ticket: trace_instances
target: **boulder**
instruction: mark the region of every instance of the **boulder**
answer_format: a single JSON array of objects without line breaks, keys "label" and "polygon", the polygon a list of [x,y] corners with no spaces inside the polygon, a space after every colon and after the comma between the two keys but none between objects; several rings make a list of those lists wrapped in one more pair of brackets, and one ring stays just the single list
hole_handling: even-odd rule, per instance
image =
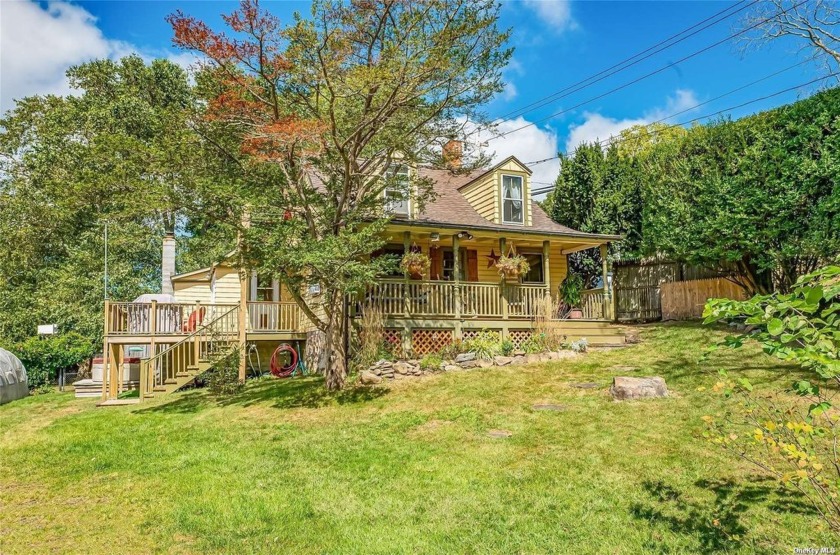
[{"label": "boulder", "polygon": [[511,353],[515,356],[523,356],[526,354],[525,351],[521,350],[522,349],[518,349]]},{"label": "boulder", "polygon": [[535,354],[528,354],[524,356],[525,362],[529,364],[541,362],[543,360],[542,359],[541,355]]},{"label": "boulder", "polygon": [[646,398],[664,397],[668,397],[668,390],[664,378],[658,377],[615,377],[610,392],[615,400],[622,400]]},{"label": "boulder", "polygon": [[493,362],[490,360],[478,360],[477,363],[478,367],[483,368],[488,368],[494,366]]},{"label": "boulder", "polygon": [[456,371],[461,369],[459,366],[450,364],[451,365],[448,365],[444,366],[443,370],[448,371]]},{"label": "boulder", "polygon": [[505,366],[511,364],[511,363],[513,359],[512,357],[504,356],[499,355],[494,357],[493,362],[498,366]]},{"label": "boulder", "polygon": [[366,371],[361,373],[360,377],[360,381],[362,384],[369,385],[378,384],[382,381],[382,377],[368,371]]},{"label": "boulder", "polygon": [[637,344],[641,342],[639,330],[628,330],[624,332],[625,338],[625,343],[630,344]]},{"label": "boulder", "polygon": [[476,358],[476,354],[473,352],[467,352],[469,353],[464,353],[457,355],[455,359],[455,363],[461,363],[474,360]]},{"label": "boulder", "polygon": [[466,369],[475,368],[479,366],[479,361],[475,360],[466,360],[468,361],[460,362],[458,363],[461,368]]},{"label": "boulder", "polygon": [[396,362],[393,367],[395,372],[399,374],[408,374],[415,370],[413,366],[406,362]]},{"label": "boulder", "polygon": [[517,355],[512,358],[510,365],[521,365],[526,363],[526,357],[522,355]]}]

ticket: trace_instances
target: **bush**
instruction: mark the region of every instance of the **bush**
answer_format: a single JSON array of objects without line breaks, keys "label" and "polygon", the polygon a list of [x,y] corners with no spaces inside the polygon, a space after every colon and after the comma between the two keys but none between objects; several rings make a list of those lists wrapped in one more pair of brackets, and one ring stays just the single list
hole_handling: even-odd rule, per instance
[{"label": "bush", "polygon": [[758,295],[746,301],[714,299],[707,303],[704,313],[706,323],[729,321],[748,326],[743,334],[725,339],[723,344],[737,349],[748,341],[758,341],[766,352],[783,360],[795,362],[810,372],[810,378],[796,381],[788,391],[769,395],[756,393],[748,379],[730,380],[724,370],[712,390],[739,402],[727,406],[726,414],[703,417],[708,429],[704,435],[710,441],[775,477],[785,486],[800,491],[833,530],[840,531],[840,458],[836,449],[840,436],[840,415],[833,405],[840,379],[840,266],[829,266],[799,279],[788,294]]},{"label": "bush", "polygon": [[568,348],[572,351],[578,353],[583,353],[587,351],[588,347],[588,341],[585,337],[578,340],[569,343]]},{"label": "bush", "polygon": [[441,364],[443,363],[443,359],[441,355],[437,353],[431,353],[424,356],[420,361],[420,368],[427,370],[440,370]]},{"label": "bush", "polygon": [[43,390],[56,380],[60,370],[71,370],[93,357],[95,348],[92,342],[76,332],[70,332],[65,334],[43,338],[31,337],[24,341],[12,346],[9,350],[19,358],[27,371],[29,388],[35,390]]},{"label": "bush", "polygon": [[239,379],[239,363],[240,351],[238,348],[217,360],[212,369],[207,372],[205,379],[208,390],[212,395],[219,397],[234,395],[242,391],[244,384]]},{"label": "bush", "polygon": [[511,340],[506,338],[507,339],[502,340],[500,344],[500,350],[502,355],[507,356],[511,355],[515,349],[515,345]]},{"label": "bush", "polygon": [[502,342],[498,333],[486,330],[482,330],[476,337],[464,343],[467,352],[475,352],[476,358],[484,360],[489,360],[502,352],[501,345]]}]

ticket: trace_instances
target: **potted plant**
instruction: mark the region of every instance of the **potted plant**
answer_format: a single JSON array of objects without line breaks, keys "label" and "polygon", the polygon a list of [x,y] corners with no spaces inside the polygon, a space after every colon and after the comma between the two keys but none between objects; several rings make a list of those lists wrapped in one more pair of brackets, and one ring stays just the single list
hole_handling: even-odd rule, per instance
[{"label": "potted plant", "polygon": [[561,299],[567,311],[567,317],[571,319],[579,319],[583,317],[583,313],[580,306],[584,284],[583,278],[579,275],[574,273],[569,273],[560,286],[560,293]]},{"label": "potted plant", "polygon": [[401,260],[400,267],[403,271],[407,273],[414,279],[420,279],[430,269],[431,261],[429,257],[421,252],[409,252],[404,254]]},{"label": "potted plant", "polygon": [[515,279],[524,274],[530,270],[530,266],[526,259],[520,255],[512,253],[508,255],[503,255],[497,260],[495,265],[498,269],[499,273],[507,278]]}]

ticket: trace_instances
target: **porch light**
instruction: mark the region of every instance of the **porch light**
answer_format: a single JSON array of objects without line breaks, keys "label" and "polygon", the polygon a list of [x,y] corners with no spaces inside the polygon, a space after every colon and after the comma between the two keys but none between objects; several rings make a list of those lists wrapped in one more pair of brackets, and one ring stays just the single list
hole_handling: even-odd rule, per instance
[{"label": "porch light", "polygon": [[434,232],[430,234],[430,241],[433,242],[439,242],[440,240],[440,235],[438,232]]},{"label": "porch light", "polygon": [[467,231],[462,231],[457,234],[458,239],[471,240],[474,238],[472,234]]}]

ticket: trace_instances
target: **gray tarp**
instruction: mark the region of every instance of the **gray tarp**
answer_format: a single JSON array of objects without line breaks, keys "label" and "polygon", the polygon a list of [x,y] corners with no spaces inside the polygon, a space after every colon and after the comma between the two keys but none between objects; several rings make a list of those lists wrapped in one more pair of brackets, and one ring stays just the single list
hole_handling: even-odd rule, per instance
[{"label": "gray tarp", "polygon": [[0,348],[0,405],[23,397],[28,396],[28,385],[26,372],[20,360],[10,352]]}]

